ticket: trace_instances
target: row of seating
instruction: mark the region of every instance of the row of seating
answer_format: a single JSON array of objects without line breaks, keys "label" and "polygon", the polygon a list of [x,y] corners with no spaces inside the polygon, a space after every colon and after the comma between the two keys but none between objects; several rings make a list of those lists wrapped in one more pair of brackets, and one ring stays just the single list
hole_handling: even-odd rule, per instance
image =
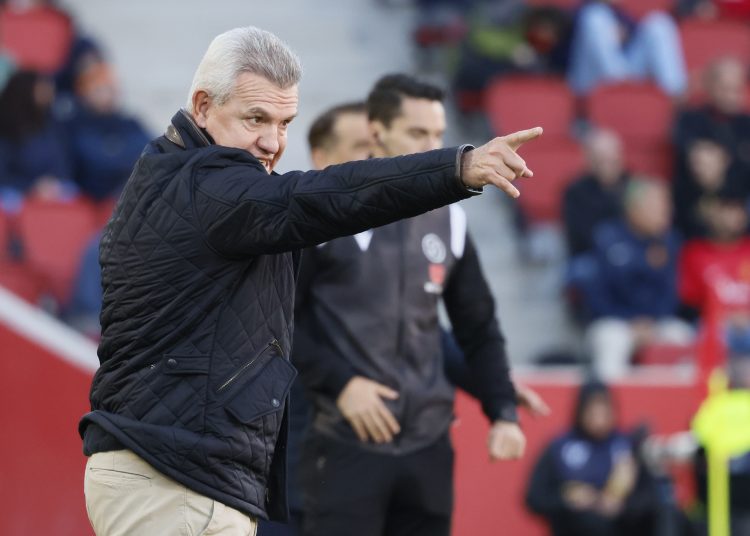
[{"label": "row of seating", "polygon": [[43,296],[49,296],[59,305],[64,306],[69,300],[85,247],[112,214],[113,202],[95,203],[83,198],[65,202],[28,199],[18,214],[10,214],[0,211],[0,284],[32,303],[38,303]]}]

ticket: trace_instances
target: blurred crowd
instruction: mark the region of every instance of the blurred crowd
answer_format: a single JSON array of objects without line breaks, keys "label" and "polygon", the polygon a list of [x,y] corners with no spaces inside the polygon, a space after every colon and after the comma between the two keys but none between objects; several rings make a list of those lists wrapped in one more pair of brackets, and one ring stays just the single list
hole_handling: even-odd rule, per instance
[{"label": "blurred crowd", "polygon": [[518,219],[521,239],[528,262],[565,266],[564,293],[574,325],[581,328],[585,360],[599,377],[608,380],[623,378],[634,363],[675,364],[693,361],[706,317],[719,316],[724,347],[734,356],[750,355],[750,244],[747,213],[750,188],[750,106],[747,80],[750,63],[750,2],[739,0],[547,0],[494,2],[479,0],[446,1],[423,0],[414,40],[423,52],[448,51],[443,68],[451,80],[458,109],[486,117],[495,135],[504,134],[531,123],[545,126],[545,139],[523,156],[532,163],[538,182],[522,185]]},{"label": "blurred crowd", "polygon": [[150,136],[138,120],[124,112],[119,101],[119,86],[115,72],[100,44],[78,29],[70,15],[51,2],[44,0],[20,1],[0,2],[0,281],[23,296],[70,320],[95,337],[98,332],[98,313],[101,297],[98,280],[97,232],[108,218],[116,198]]},{"label": "blurred crowd", "polygon": [[[565,266],[564,294],[573,321],[581,330],[589,363],[599,378],[609,381],[624,377],[634,363],[680,363],[694,358],[707,318],[720,318],[721,341],[736,367],[742,368],[750,356],[750,101],[747,81],[750,62],[750,0],[417,0],[420,17],[413,38],[420,51],[444,53],[443,69],[461,113],[482,115],[499,135],[540,123],[546,135],[527,157],[540,180],[523,185],[517,227],[530,263],[559,262]],[[71,16],[50,0],[7,0],[0,2],[0,283],[96,338],[101,297],[98,258],[99,233],[150,134],[121,106],[116,71],[101,45],[80,30]],[[572,427],[548,447],[535,469],[526,499],[531,509],[547,518],[555,534],[632,534],[659,516],[655,508],[667,501],[638,455],[638,438],[616,429],[616,410],[607,387],[596,382],[583,388]],[[734,463],[739,497],[750,472],[746,455]],[[678,526],[684,521],[676,512],[671,522]],[[737,512],[750,507],[740,502]]]}]

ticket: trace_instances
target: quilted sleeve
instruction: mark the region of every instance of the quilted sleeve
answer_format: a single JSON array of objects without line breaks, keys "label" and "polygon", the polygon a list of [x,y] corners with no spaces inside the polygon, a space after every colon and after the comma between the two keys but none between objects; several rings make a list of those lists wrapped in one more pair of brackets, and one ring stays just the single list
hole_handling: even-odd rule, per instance
[{"label": "quilted sleeve", "polygon": [[320,171],[296,172],[270,176],[247,160],[235,159],[229,162],[220,157],[197,169],[194,193],[196,211],[207,241],[219,254],[236,258],[295,250],[417,215],[470,196],[474,193],[463,186],[456,174],[456,149],[445,149],[420,154],[388,159],[375,159],[332,166]]}]

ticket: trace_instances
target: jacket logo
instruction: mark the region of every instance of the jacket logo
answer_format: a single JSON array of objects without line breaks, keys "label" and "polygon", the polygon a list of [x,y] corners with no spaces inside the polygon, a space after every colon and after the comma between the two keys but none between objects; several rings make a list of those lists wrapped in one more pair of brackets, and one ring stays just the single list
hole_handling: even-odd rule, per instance
[{"label": "jacket logo", "polygon": [[445,261],[447,253],[446,245],[439,236],[433,233],[429,233],[424,236],[422,240],[422,249],[425,256],[431,263],[440,264]]},{"label": "jacket logo", "polygon": [[424,283],[424,292],[431,294],[442,294],[444,281],[446,276],[446,268],[444,264],[430,263],[428,270],[429,281]]}]

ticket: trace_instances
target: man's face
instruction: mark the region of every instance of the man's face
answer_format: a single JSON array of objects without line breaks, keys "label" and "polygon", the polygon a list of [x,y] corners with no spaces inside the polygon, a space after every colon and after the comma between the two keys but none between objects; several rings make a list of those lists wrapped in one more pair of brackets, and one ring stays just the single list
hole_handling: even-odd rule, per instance
[{"label": "man's face", "polygon": [[419,98],[403,97],[401,105],[401,114],[392,120],[390,125],[386,127],[379,121],[371,121],[371,127],[379,156],[391,157],[409,154],[419,153],[443,147],[443,138],[446,128],[445,111],[442,102]]},{"label": "man's face", "polygon": [[339,115],[336,119],[333,128],[333,135],[331,141],[325,146],[314,149],[312,155],[313,163],[316,169],[322,169],[328,166],[347,162],[367,159],[372,154],[372,142],[367,117],[364,112],[347,112]]},{"label": "man's face", "polygon": [[716,108],[723,113],[731,115],[741,112],[744,106],[745,92],[745,72],[742,64],[732,61],[727,61],[715,68],[713,75],[708,84],[707,90],[711,101]]},{"label": "man's face", "polygon": [[250,73],[243,73],[238,77],[233,91],[229,99],[224,103],[219,105],[203,91],[197,91],[193,97],[193,117],[196,123],[207,131],[218,145],[246,150],[258,159],[270,174],[282,155],[287,143],[287,128],[297,113],[298,101],[298,89],[296,85],[285,89],[280,88],[262,76]]}]

